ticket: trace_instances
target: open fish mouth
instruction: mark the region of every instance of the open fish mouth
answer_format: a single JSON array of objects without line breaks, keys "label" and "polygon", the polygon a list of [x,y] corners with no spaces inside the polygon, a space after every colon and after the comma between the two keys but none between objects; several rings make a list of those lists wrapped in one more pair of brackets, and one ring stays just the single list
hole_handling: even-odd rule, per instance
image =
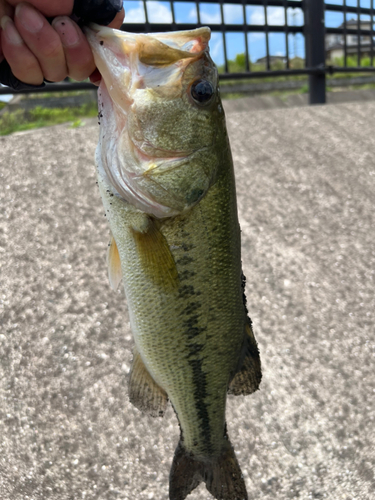
[{"label": "open fish mouth", "polygon": [[205,27],[192,30],[168,33],[138,34],[115,30],[94,24],[84,29],[94,54],[97,66],[105,82],[113,100],[122,106],[129,106],[133,102],[132,95],[137,89],[155,88],[173,84],[177,79],[181,78],[181,67],[196,59],[200,58],[208,49],[208,43],[210,39],[210,29]]}]

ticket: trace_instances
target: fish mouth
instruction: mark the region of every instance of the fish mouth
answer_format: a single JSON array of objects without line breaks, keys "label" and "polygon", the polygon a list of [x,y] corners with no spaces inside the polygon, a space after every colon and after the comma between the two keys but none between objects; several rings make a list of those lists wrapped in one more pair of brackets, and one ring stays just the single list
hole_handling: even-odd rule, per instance
[{"label": "fish mouth", "polygon": [[201,57],[208,49],[211,31],[208,27],[202,27],[197,29],[167,33],[143,34],[135,34],[93,24],[89,24],[84,30],[93,52],[96,65],[104,80],[113,100],[120,106],[126,109],[132,104],[132,95],[138,88],[153,88],[171,84],[181,77],[181,67]]},{"label": "fish mouth", "polygon": [[[139,33],[141,34],[127,32],[91,23],[84,30],[92,49],[98,52],[100,48],[103,48],[105,41],[111,41],[118,45],[120,50],[124,50],[128,53],[138,51],[141,60],[142,59],[151,65],[150,52],[152,48],[152,62],[160,64],[171,63],[185,57],[190,57],[194,54],[198,54],[205,50],[208,46],[211,34],[211,30],[207,27],[202,27],[192,30],[147,34]],[[180,52],[174,52],[175,49]]]}]

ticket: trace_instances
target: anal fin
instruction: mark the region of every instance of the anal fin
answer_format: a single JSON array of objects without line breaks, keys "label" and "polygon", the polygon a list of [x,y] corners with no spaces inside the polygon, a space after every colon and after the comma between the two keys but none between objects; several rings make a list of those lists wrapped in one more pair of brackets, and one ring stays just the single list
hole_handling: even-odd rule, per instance
[{"label": "anal fin", "polygon": [[261,369],[261,365],[258,347],[251,326],[251,321],[248,317],[245,329],[245,339],[239,367],[229,385],[228,394],[239,395],[248,395],[256,391],[259,387],[262,376]]},{"label": "anal fin", "polygon": [[168,399],[167,393],[156,383],[149,373],[142,360],[141,357],[136,348],[134,348],[133,357],[133,362],[130,374],[129,385],[129,399],[134,406],[143,412],[148,414],[153,417],[162,417],[166,410]]},{"label": "anal fin", "polygon": [[116,242],[112,234],[111,234],[109,246],[108,245],[107,257],[108,275],[110,284],[112,289],[116,291],[122,279],[122,275],[121,264],[119,253]]}]

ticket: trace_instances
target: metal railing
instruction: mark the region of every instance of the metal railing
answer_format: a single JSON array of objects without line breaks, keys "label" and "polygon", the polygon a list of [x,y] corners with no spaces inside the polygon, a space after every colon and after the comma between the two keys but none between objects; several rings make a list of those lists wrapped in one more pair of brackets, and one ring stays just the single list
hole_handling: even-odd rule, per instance
[{"label": "metal railing", "polygon": [[[375,0],[366,0],[370,7],[361,7],[362,0],[355,0],[357,5],[353,7],[353,0],[342,0],[342,5],[332,4],[323,0],[208,0],[200,1],[184,0],[161,2],[139,0],[137,10],[138,16],[143,13],[143,22],[125,22],[121,28],[126,31],[137,32],[158,32],[176,30],[187,30],[202,26],[209,26],[214,36],[221,37],[222,49],[222,62],[219,66],[221,80],[242,80],[280,76],[307,75],[309,79],[310,104],[324,103],[326,99],[326,75],[338,72],[374,72],[374,8]],[[341,44],[343,65],[327,64],[327,46],[326,41],[328,35],[337,35],[341,40]],[[243,55],[240,66],[237,60],[230,60],[228,45],[233,37],[242,34]],[[48,84],[41,92],[94,88],[90,83],[72,83]],[[254,34],[260,34],[264,37],[265,57],[252,61],[252,47]],[[340,13],[344,22],[338,27],[325,26],[327,13]],[[190,6],[196,14],[182,19],[178,12],[178,7],[184,4]],[[276,33],[284,49],[282,55],[274,53],[271,42]],[[168,12],[164,23],[154,17],[155,7],[163,6],[164,12]],[[301,38],[304,48],[299,58],[296,48],[291,47],[297,36]],[[348,65],[348,59],[355,49],[357,66]],[[207,6],[216,7],[219,15],[215,18],[207,12]],[[242,20],[235,19],[229,13],[235,8],[242,16]],[[295,23],[295,12],[299,12],[303,22]],[[367,54],[367,66],[361,66],[364,52]],[[17,93],[8,89],[1,88],[0,94]],[[251,9],[257,9],[257,16],[251,15]],[[277,20],[272,14],[278,10]],[[353,44],[353,36],[358,42]],[[298,61],[300,67],[295,67]],[[352,37],[350,43],[348,37]]]}]

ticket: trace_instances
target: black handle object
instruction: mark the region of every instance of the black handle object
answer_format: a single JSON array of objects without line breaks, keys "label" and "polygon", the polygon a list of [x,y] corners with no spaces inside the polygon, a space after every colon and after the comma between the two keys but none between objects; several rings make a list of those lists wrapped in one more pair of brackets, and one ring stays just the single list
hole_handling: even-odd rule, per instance
[{"label": "black handle object", "polygon": [[117,13],[121,11],[123,4],[123,0],[75,0],[74,5],[73,12],[78,18],[81,23],[86,24],[92,22],[103,25],[107,25],[111,23],[115,17]]},{"label": "black handle object", "polygon": [[22,82],[17,78],[13,75],[12,71],[8,62],[4,59],[0,64],[0,83],[13,89],[17,91],[37,89],[35,88],[41,88],[45,86],[45,82],[39,85],[35,85],[29,84]]},{"label": "black handle object", "polygon": [[[123,4],[123,0],[75,0],[74,2],[73,15],[79,24],[86,24],[92,22],[103,25],[107,25],[111,23],[115,17],[117,13],[121,11]],[[45,83],[38,85],[33,85],[22,82],[14,76],[8,62],[4,59],[0,64],[0,83],[17,91],[30,90],[44,87]]]}]

